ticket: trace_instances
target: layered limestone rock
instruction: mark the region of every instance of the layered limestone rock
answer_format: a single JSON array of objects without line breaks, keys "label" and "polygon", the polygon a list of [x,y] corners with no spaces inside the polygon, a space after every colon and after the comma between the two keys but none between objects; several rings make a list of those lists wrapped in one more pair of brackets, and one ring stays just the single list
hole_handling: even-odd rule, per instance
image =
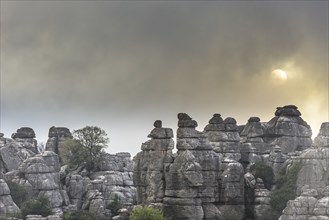
[{"label": "layered limestone rock", "polygon": [[257,220],[263,220],[267,219],[268,214],[271,210],[270,199],[270,191],[266,189],[263,183],[263,180],[259,178],[258,177],[256,184],[255,190],[254,193],[255,193],[254,198],[255,198],[254,205],[254,219]]},{"label": "layered limestone rock", "polygon": [[60,166],[59,162],[58,155],[50,151],[46,151],[41,154],[31,157],[27,159],[22,163],[17,171],[11,173],[7,173],[6,176],[7,178],[12,180],[26,188],[30,194],[36,196],[40,195],[44,195],[48,197],[51,205],[55,212],[59,211],[60,213],[63,205],[69,205],[67,196],[66,191],[61,189],[60,180]]},{"label": "layered limestone rock", "polygon": [[12,137],[13,140],[22,147],[31,152],[32,153],[36,154],[38,153],[37,142],[35,138],[35,133],[33,129],[28,127],[23,127],[18,129],[17,129],[16,133],[13,133],[11,137]]},{"label": "layered limestone rock", "polygon": [[240,135],[241,135],[241,161],[245,167],[246,166],[262,161],[265,155],[270,153],[272,148],[272,145],[265,142],[263,139],[266,128],[264,124],[260,122],[260,118],[256,117],[251,117],[242,131]]},{"label": "layered limestone rock", "polygon": [[186,151],[179,153],[174,162],[170,166],[168,171],[166,174],[166,185],[164,203],[164,213],[168,216],[173,217],[176,219],[191,219],[196,220],[203,219],[204,214],[201,200],[198,196],[198,192],[203,183],[203,177],[201,172],[201,168],[200,164],[195,161],[196,159],[192,153],[188,149]]},{"label": "layered limestone rock", "polygon": [[21,163],[26,159],[30,157],[35,155],[35,152],[30,150],[32,146],[33,149],[35,145],[34,143],[33,143],[27,147],[27,143],[22,144],[22,142],[18,142],[14,140],[8,139],[7,139],[5,143],[1,148],[0,146],[0,170],[4,173],[11,172],[9,171],[17,170]]},{"label": "layered limestone rock", "polygon": [[306,150],[298,157],[295,159],[301,161],[302,165],[301,169],[299,172],[297,182],[297,190],[299,193],[303,185],[308,185],[314,189],[322,188],[329,185],[329,169],[328,171],[329,163],[329,148],[310,148]]},{"label": "layered limestone rock", "polygon": [[119,153],[117,154],[105,154],[106,159],[101,166],[101,171],[96,172],[91,174],[90,177],[85,176],[81,173],[70,173],[66,176],[65,185],[71,205],[73,205],[72,210],[81,210],[96,213],[101,216],[104,215],[108,216],[110,212],[109,208],[116,199],[121,205],[134,204],[136,203],[136,189],[133,185],[133,166],[129,153]]},{"label": "layered limestone rock", "polygon": [[[325,195],[319,195],[317,190],[313,189],[309,189],[308,186],[303,187],[301,195],[294,200],[288,201],[287,206],[283,211],[282,216],[278,220],[324,220],[329,219],[328,212],[327,211],[329,203],[328,190],[323,191]],[[319,196],[322,199],[318,199]]]},{"label": "layered limestone rock", "polygon": [[204,128],[204,132],[208,135],[208,139],[210,144],[213,148],[215,152],[223,154],[223,156],[229,159],[233,159],[239,161],[241,157],[240,148],[240,137],[237,124],[234,118],[229,117],[224,120],[221,117],[221,115],[216,113],[209,121],[209,124]]},{"label": "layered limestone rock", "polygon": [[307,148],[311,147],[312,143],[312,138],[311,140],[312,132],[310,126],[301,118],[301,114],[296,106],[292,105],[288,105],[283,107],[278,107],[275,113],[275,117],[270,120],[266,125],[266,132],[263,138],[268,143],[273,145],[273,146],[277,145],[281,147],[282,153],[287,154],[291,152],[297,151],[301,151]]},{"label": "layered limestone rock", "polygon": [[154,128],[148,136],[148,137],[152,139],[142,144],[142,151],[137,154],[133,159],[134,163],[134,184],[137,189],[137,200],[138,204],[160,203],[163,202],[164,195],[165,191],[165,169],[167,165],[173,161],[173,157],[172,150],[174,148],[173,133],[172,129],[168,128],[162,128],[162,122],[159,120],[154,123]]},{"label": "layered limestone rock", "polygon": [[269,155],[264,157],[267,165],[271,167],[273,167],[272,168],[274,175],[274,176],[278,176],[280,172],[284,166],[285,160],[286,162],[289,158],[290,157],[282,153],[281,149],[279,146],[275,146],[274,148]]},{"label": "layered limestone rock", "polygon": [[71,133],[69,129],[64,127],[54,127],[54,126],[49,129],[48,138],[46,145],[46,150],[55,152],[57,154],[60,156],[61,154],[61,147],[64,143],[65,141],[70,140],[73,138]]},{"label": "layered limestone rock", "polygon": [[317,147],[329,147],[329,122],[325,122],[321,124],[320,130],[317,136],[314,140],[314,146]]},{"label": "layered limestone rock", "polygon": [[16,204],[14,203],[10,194],[10,190],[6,182],[2,179],[0,179],[0,215],[12,215],[17,213],[20,211]]},{"label": "layered limestone rock", "polygon": [[37,151],[37,142],[34,138],[35,134],[32,128],[24,127],[17,130],[17,132],[12,135],[13,139],[5,138],[2,133],[0,140],[0,172],[5,173],[15,170],[17,170],[20,165],[23,161],[29,157],[36,155]]},{"label": "layered limestone rock", "polygon": [[105,207],[109,207],[116,199],[117,197],[122,205],[132,204],[136,203],[136,189],[133,183],[133,164],[129,157],[131,157],[129,153],[119,153],[115,155],[108,155],[108,158],[113,158],[116,163],[115,165],[111,162],[112,167],[108,166],[108,168],[112,168],[105,171],[96,172],[91,176],[92,180],[91,182],[92,186],[92,190],[98,190],[102,194],[104,201]]},{"label": "layered limestone rock", "polygon": [[85,194],[87,193],[89,185],[91,184],[91,180],[87,177],[84,177],[78,174],[71,174],[66,176],[65,184],[67,193],[70,200],[70,204],[74,205],[76,207],[73,209],[77,210],[81,209],[82,205],[82,201]]},{"label": "layered limestone rock", "polygon": [[238,220],[243,218],[245,212],[244,189],[245,185],[244,184],[244,169],[241,163],[228,159],[224,159],[222,166],[223,172],[219,181],[220,185],[220,204],[218,207],[222,213],[226,213],[230,210],[235,213],[234,219]]},{"label": "layered limestone rock", "polygon": [[[222,155],[213,151],[213,149],[208,140],[207,134],[196,130],[197,122],[185,113],[180,113],[178,116],[177,143],[178,155],[169,167],[169,172],[166,173],[165,212],[169,215],[178,212],[180,217],[174,216],[178,219],[206,219],[218,219],[220,216],[220,212],[214,204],[219,202],[219,187],[218,180],[220,172],[220,167]],[[189,193],[181,193],[185,191]],[[194,209],[194,215],[192,214]]]}]

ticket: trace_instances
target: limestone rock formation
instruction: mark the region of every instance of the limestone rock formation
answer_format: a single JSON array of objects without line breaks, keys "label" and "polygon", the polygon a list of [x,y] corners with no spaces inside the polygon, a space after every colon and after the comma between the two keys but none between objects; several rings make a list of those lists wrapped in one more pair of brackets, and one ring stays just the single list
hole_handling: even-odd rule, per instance
[{"label": "limestone rock formation", "polygon": [[164,171],[167,164],[172,162],[173,158],[172,149],[174,148],[173,133],[172,129],[166,128],[161,128],[162,124],[159,120],[154,123],[155,127],[148,136],[152,139],[142,144],[142,151],[137,154],[133,159],[134,163],[134,184],[137,188],[137,202],[149,204],[150,203],[159,203],[163,202],[163,200],[165,189],[165,175]]},{"label": "limestone rock formation", "polygon": [[278,176],[281,170],[284,166],[285,160],[286,162],[289,158],[290,157],[282,153],[281,149],[279,146],[275,146],[273,150],[271,151],[269,155],[264,157],[266,160],[266,164],[272,167],[274,175],[277,176]]},{"label": "limestone rock formation", "polygon": [[255,197],[254,205],[255,203],[254,210],[254,219],[257,220],[263,220],[267,219],[267,214],[271,211],[270,200],[270,191],[266,189],[264,185],[262,180],[258,178],[256,183],[255,192],[254,199]]},{"label": "limestone rock formation", "polygon": [[13,133],[12,135],[12,139],[15,140],[16,143],[25,148],[32,153],[36,154],[38,153],[37,142],[35,138],[35,133],[33,129],[28,127],[23,127],[18,129],[17,129],[16,133]]},{"label": "limestone rock formation", "polygon": [[30,157],[35,155],[35,152],[34,152],[30,150],[33,145],[34,148],[34,143],[32,144],[27,148],[26,147],[26,143],[22,146],[21,142],[17,142],[12,140],[7,140],[5,144],[1,147],[0,148],[0,159],[1,157],[0,164],[0,170],[4,173],[15,170],[17,170],[20,164],[26,159]]},{"label": "limestone rock formation", "polygon": [[319,147],[329,147],[329,122],[325,122],[321,124],[320,130],[317,136],[314,140],[314,146]]},{"label": "limestone rock formation", "polygon": [[0,179],[0,215],[6,215],[15,214],[20,211],[16,204],[14,203],[10,194],[10,190],[6,182],[2,179]]},{"label": "limestone rock formation", "polygon": [[241,157],[240,148],[240,137],[237,125],[235,119],[229,117],[224,120],[222,119],[220,114],[216,113],[209,121],[209,124],[204,128],[204,132],[208,135],[208,139],[210,144],[213,148],[215,152],[223,154],[223,156],[229,159],[233,159],[239,161]]},{"label": "limestone rock formation", "polygon": [[17,132],[12,134],[12,139],[17,139],[17,138],[21,139],[34,138],[36,137],[35,134],[34,130],[31,128],[27,127],[24,127],[17,129]]},{"label": "limestone rock formation", "polygon": [[329,173],[328,169],[329,165],[329,148],[311,148],[304,151],[300,156],[295,158],[302,162],[302,167],[298,175],[297,184],[298,193],[304,185],[308,185],[314,189],[321,188],[325,187],[325,186],[329,185]]},{"label": "limestone rock formation", "polygon": [[5,138],[3,135],[0,135],[0,172],[5,173],[15,170],[17,170],[19,166],[23,161],[29,157],[34,156],[37,152],[37,141],[34,139],[35,135],[33,129],[29,128],[21,128],[16,131],[18,132],[13,134],[14,139]]},{"label": "limestone rock formation", "polygon": [[297,150],[300,151],[305,149],[311,147],[312,143],[312,138],[311,140],[312,132],[310,127],[300,116],[301,114],[296,106],[292,105],[288,105],[283,107],[278,107],[275,113],[275,117],[270,120],[266,125],[265,142],[270,143],[275,146],[276,145],[281,146],[282,153],[287,154],[290,152],[293,152]]},{"label": "limestone rock formation", "polygon": [[244,215],[245,211],[244,190],[244,170],[242,164],[233,160],[225,159],[222,166],[223,172],[221,178],[219,182],[221,186],[220,193],[220,201],[221,205],[219,207],[220,211],[227,214],[227,210],[232,210],[235,214],[234,219],[242,219]]},{"label": "limestone rock formation", "polygon": [[105,215],[110,212],[109,208],[116,198],[121,205],[134,204],[136,203],[136,189],[133,185],[133,167],[129,153],[119,153],[114,155],[110,154],[105,155],[106,159],[101,166],[101,171],[93,173],[88,177],[81,172],[79,173],[73,172],[66,175],[65,185],[71,205],[74,205],[73,210],[80,210],[98,213],[100,216]]},{"label": "limestone rock formation", "polygon": [[6,177],[19,184],[26,188],[29,192],[29,194],[36,196],[40,195],[44,195],[48,197],[52,207],[55,212],[59,211],[60,213],[63,205],[70,205],[64,203],[68,203],[66,192],[67,191],[61,190],[60,179],[60,166],[59,162],[58,155],[50,151],[46,151],[41,154],[36,155],[27,159],[19,166],[18,171],[13,173],[13,175],[10,173],[6,173]]},{"label": "limestone rock formation", "polygon": [[[325,197],[321,199],[317,200],[318,195],[318,191],[314,189],[309,189],[308,187],[304,187],[300,196],[295,199],[296,200],[291,200],[287,203],[287,207],[283,210],[283,215],[278,219],[281,220],[300,220],[305,219],[309,220],[328,219],[326,202],[324,201],[328,199],[328,197]],[[322,197],[321,194],[320,197]]]},{"label": "limestone rock formation", "polygon": [[[174,218],[181,219],[202,219],[202,215],[204,219],[218,219],[220,215],[220,211],[214,204],[219,202],[219,186],[218,181],[221,170],[221,165],[222,155],[213,151],[213,148],[209,142],[208,136],[205,132],[200,132],[195,129],[198,123],[185,113],[180,113],[178,116],[177,143],[178,155],[170,166],[168,172],[166,173],[165,212],[169,213],[169,215],[177,212],[180,214]],[[215,115],[216,116],[211,122],[218,122],[220,115]],[[182,192],[188,192],[187,194]],[[192,210],[194,210],[194,216]]]},{"label": "limestone rock formation", "polygon": [[70,140],[73,138],[71,133],[69,129],[64,127],[54,127],[54,126],[49,129],[48,138],[46,145],[46,150],[55,152],[57,154],[60,156],[61,154],[61,147],[65,141]]}]

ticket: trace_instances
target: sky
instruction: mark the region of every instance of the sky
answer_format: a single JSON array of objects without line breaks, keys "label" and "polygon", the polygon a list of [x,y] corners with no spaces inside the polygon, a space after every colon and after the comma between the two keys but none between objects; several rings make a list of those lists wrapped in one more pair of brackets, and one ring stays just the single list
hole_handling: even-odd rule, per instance
[{"label": "sky", "polygon": [[[311,125],[314,135],[318,133],[321,122],[329,121],[328,22],[328,1],[54,1],[28,1],[1,1],[0,51],[1,55],[0,84],[0,130],[7,138],[20,127],[26,126],[34,128],[39,142],[46,142],[49,128],[53,126],[67,127],[73,131],[87,125],[98,126],[106,131],[110,139],[107,151],[111,153],[126,151],[134,155],[139,151],[142,143],[148,140],[147,136],[153,128],[153,122],[158,119],[163,120],[163,126],[177,129],[177,113],[186,112],[199,123],[198,130],[202,130],[214,113],[220,113],[223,118],[234,117],[239,124],[245,124],[250,116],[259,116],[264,123],[273,117],[276,107],[291,104],[297,105],[302,114],[302,118]],[[286,72],[288,79],[273,77],[272,71],[279,68]]]}]

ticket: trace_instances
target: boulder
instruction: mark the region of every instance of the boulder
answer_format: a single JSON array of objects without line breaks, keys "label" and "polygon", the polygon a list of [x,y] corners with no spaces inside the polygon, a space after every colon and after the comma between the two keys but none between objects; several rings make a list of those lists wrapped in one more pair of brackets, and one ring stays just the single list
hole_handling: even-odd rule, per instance
[{"label": "boulder", "polygon": [[28,127],[23,127],[18,129],[17,129],[16,133],[13,133],[11,137],[12,137],[12,139],[20,138],[21,139],[35,138],[35,133],[33,129]]}]

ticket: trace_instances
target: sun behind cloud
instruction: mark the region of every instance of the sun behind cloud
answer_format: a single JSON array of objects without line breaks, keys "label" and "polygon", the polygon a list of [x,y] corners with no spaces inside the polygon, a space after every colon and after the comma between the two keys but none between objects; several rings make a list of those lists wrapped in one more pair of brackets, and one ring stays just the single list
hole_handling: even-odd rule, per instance
[{"label": "sun behind cloud", "polygon": [[287,72],[281,69],[276,69],[271,72],[271,76],[273,80],[278,80],[283,82],[287,80],[288,79],[288,75]]}]

